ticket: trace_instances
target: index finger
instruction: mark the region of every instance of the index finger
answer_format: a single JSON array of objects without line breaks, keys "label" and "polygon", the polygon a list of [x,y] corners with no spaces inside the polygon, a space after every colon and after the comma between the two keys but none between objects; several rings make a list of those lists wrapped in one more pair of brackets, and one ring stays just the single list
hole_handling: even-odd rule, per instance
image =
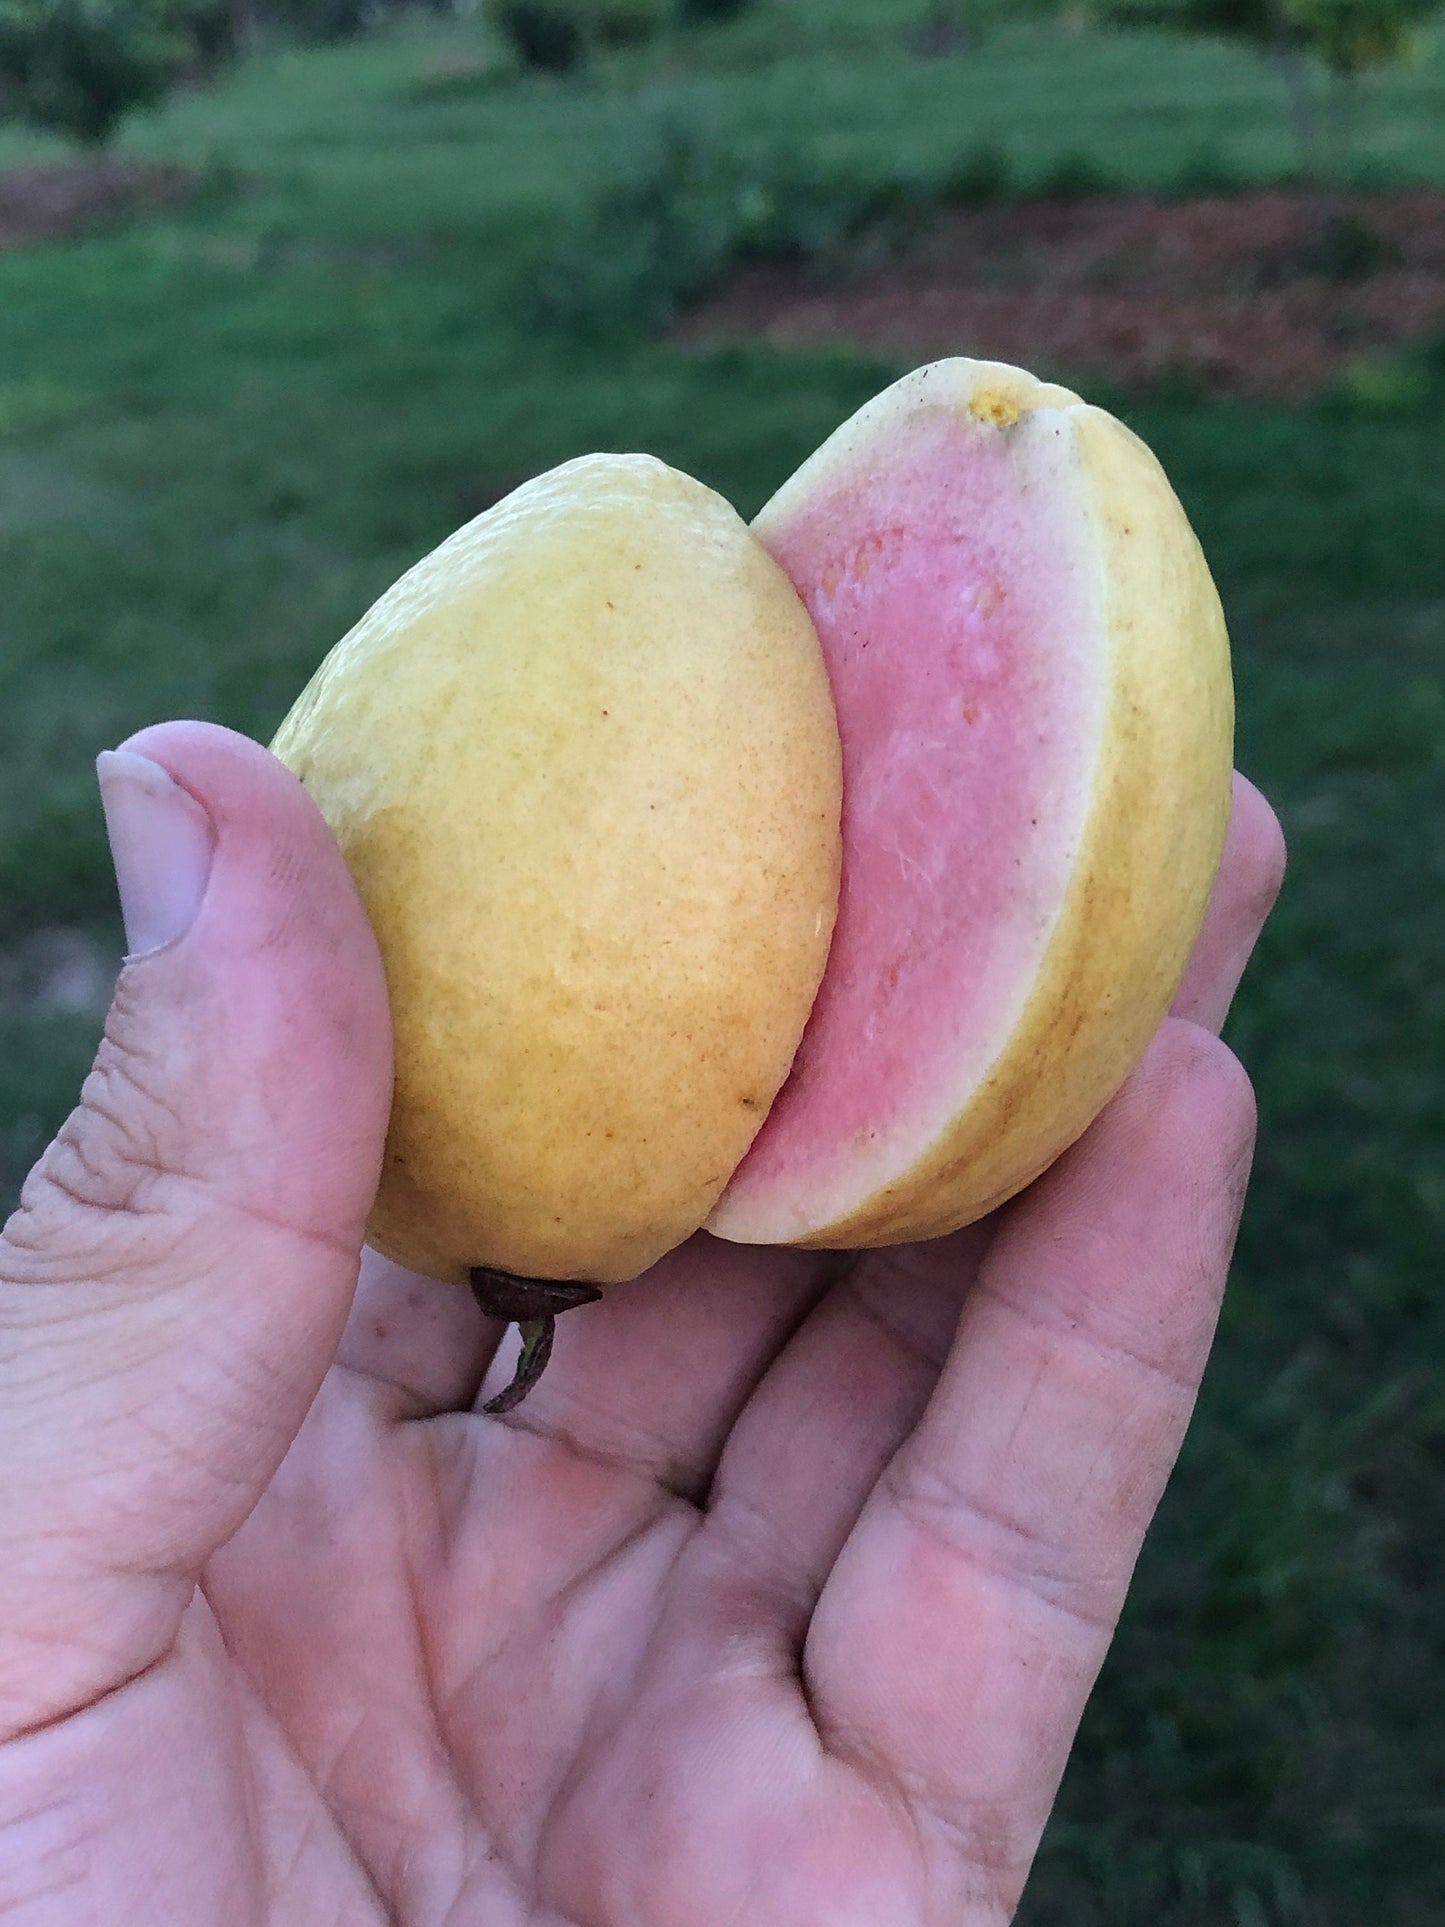
[{"label": "index finger", "polygon": [[1247,778],[1235,772],[1231,814],[1217,882],[1173,1005],[1173,1012],[1216,1032],[1221,1030],[1253,948],[1279,892],[1285,869],[1285,844],[1279,821],[1265,797]]}]

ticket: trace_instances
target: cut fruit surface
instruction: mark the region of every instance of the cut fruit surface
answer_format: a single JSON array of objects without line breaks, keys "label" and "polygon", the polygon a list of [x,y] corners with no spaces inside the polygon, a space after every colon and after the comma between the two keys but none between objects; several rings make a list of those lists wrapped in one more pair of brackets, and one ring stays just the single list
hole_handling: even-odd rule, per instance
[{"label": "cut fruit surface", "polygon": [[823,642],[844,749],[843,890],[827,971],[790,1076],[709,1223],[736,1241],[864,1245],[941,1233],[980,1215],[1028,1182],[1084,1129],[1142,1051],[1177,986],[1217,865],[1228,810],[1232,717],[1227,641],[1213,584],[1185,517],[1154,458],[1123,426],[1066,391],[1000,365],[955,360],[915,372],[847,422],[765,508],[754,527],[801,593]]}]

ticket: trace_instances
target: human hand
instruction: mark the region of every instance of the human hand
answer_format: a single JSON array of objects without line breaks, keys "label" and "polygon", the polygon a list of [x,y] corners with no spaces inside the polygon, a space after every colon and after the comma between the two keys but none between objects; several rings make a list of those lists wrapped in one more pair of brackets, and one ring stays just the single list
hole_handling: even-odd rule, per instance
[{"label": "human hand", "polygon": [[128,745],[178,778],[113,764],[110,803],[132,950],[98,1062],[78,1109],[31,1178],[0,1251],[0,1914],[15,1927],[405,1922],[416,1927],[978,1927],[1010,1919],[1203,1373],[1243,1194],[1254,1126],[1248,1082],[1215,1034],[1279,883],[1283,850],[1268,806],[1240,785],[1221,880],[1173,1017],[1107,1113],[1038,1185],[987,1223],[936,1243],[840,1258],[692,1241],[649,1274],[562,1320],[553,1364],[525,1406],[498,1420],[477,1407],[508,1375],[466,1294],[399,1271],[358,1248],[379,1165],[389,1093],[389,1036],[381,966],[340,855],[299,784],[256,745],[202,725],[164,725]]}]

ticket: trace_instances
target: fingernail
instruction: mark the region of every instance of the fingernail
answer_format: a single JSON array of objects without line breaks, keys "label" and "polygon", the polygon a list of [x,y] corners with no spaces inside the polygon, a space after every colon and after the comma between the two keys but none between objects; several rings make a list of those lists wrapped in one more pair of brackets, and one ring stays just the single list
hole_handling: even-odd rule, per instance
[{"label": "fingernail", "polygon": [[157,763],[129,750],[105,751],[96,759],[104,812],[116,875],[128,958],[141,958],[178,940],[193,924],[207,888],[214,845],[214,828],[208,813]]}]

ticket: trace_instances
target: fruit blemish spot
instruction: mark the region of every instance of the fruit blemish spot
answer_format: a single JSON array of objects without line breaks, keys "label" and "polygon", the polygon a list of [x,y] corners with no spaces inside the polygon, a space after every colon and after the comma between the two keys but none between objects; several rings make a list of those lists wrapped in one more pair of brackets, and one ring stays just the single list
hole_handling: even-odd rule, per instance
[{"label": "fruit blemish spot", "polygon": [[1000,390],[986,389],[977,390],[970,402],[967,411],[976,422],[1002,430],[1012,427],[1020,420],[1020,410],[1016,402]]}]

